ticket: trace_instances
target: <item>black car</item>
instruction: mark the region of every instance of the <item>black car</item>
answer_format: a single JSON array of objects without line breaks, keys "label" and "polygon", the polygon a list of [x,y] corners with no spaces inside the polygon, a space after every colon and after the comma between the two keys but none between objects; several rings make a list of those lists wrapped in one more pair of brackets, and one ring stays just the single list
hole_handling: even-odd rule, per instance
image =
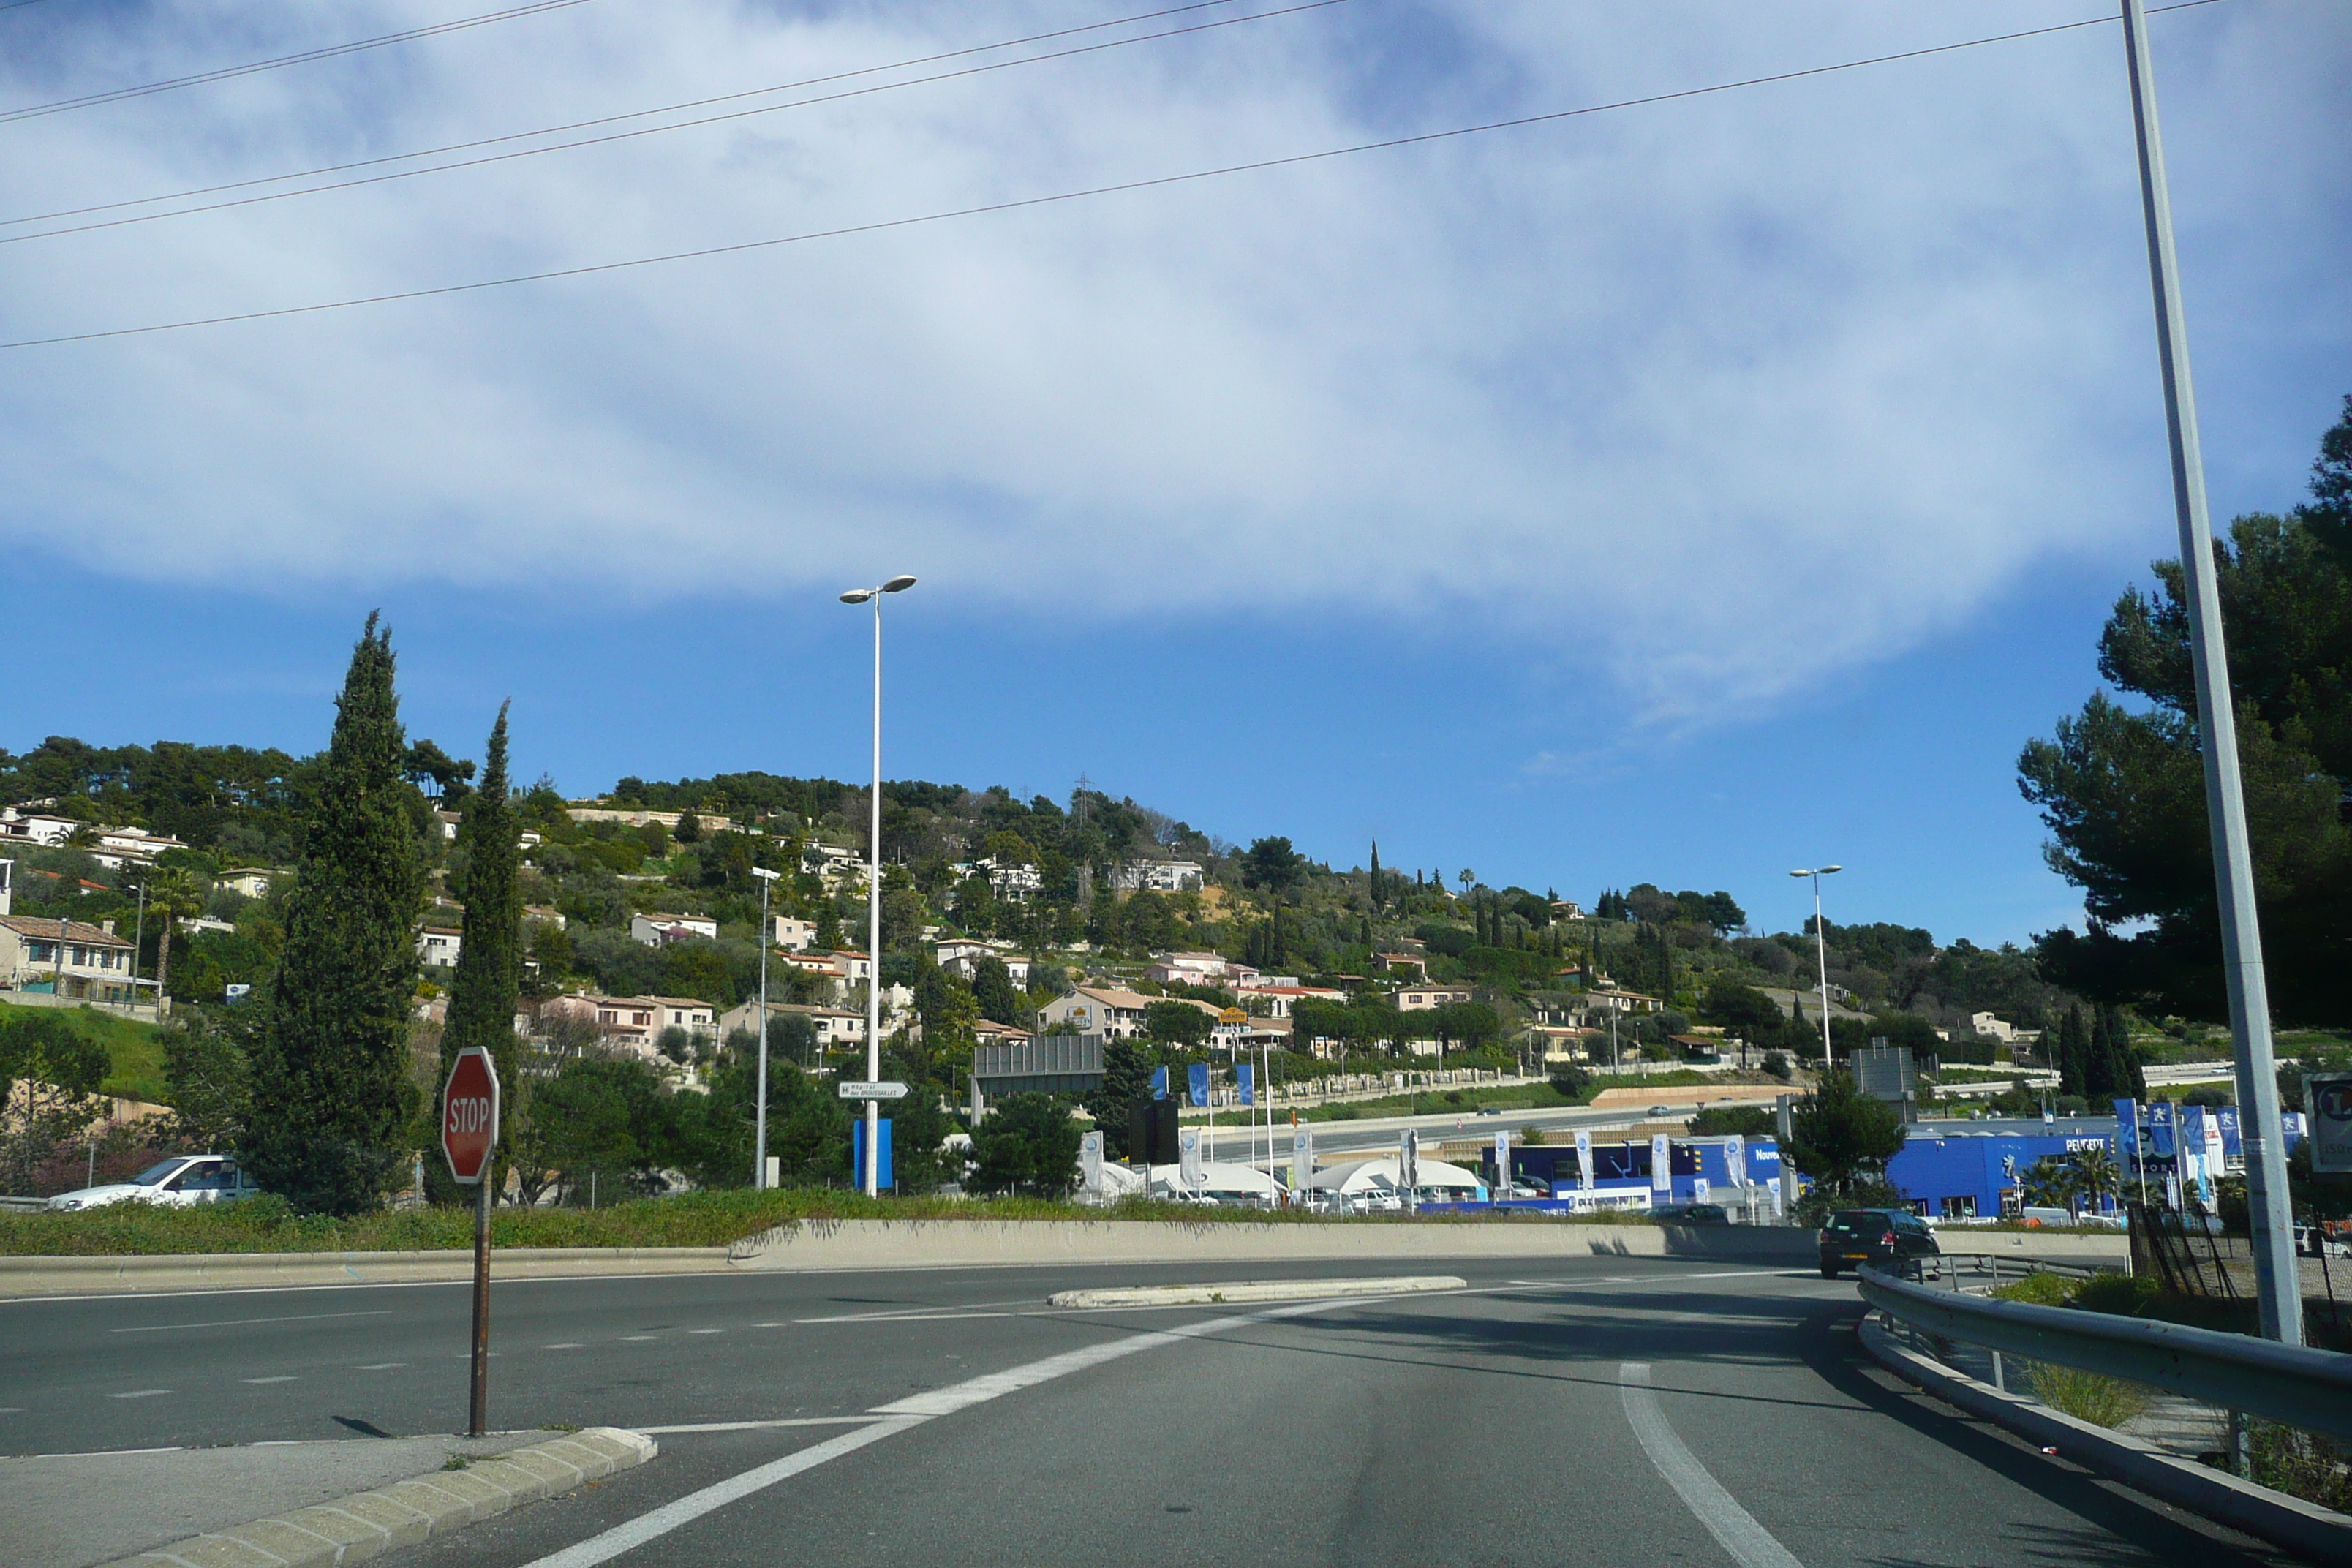
[{"label": "black car", "polygon": [[1940,1255],[1935,1237],[1924,1221],[1907,1211],[1888,1209],[1851,1209],[1833,1212],[1819,1234],[1819,1264],[1822,1278],[1834,1278],[1845,1268],[1864,1263],[1884,1264],[1901,1258]]},{"label": "black car", "polygon": [[1727,1212],[1722,1205],[1710,1203],[1688,1203],[1654,1205],[1650,1212],[1653,1219],[1660,1223],[1702,1226],[1727,1225],[1730,1223]]}]

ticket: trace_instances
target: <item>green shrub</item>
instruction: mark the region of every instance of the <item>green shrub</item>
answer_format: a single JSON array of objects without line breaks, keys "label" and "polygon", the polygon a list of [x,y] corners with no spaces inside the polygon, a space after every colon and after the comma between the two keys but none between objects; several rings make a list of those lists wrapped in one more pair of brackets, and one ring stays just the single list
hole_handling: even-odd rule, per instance
[{"label": "green shrub", "polygon": [[2021,1279],[2005,1282],[1996,1287],[1992,1293],[1997,1299],[2044,1306],[2057,1307],[2068,1305],[2074,1300],[2077,1288],[2084,1282],[2046,1271],[2035,1271]]},{"label": "green shrub", "polygon": [[2081,1283],[2074,1294],[2072,1304],[2087,1310],[2123,1316],[2147,1317],[2158,1315],[2157,1310],[2161,1290],[2158,1280],[2151,1277],[2104,1272]]},{"label": "green shrub", "polygon": [[2053,1409],[2099,1426],[2114,1428],[2144,1413],[2151,1402],[2151,1393],[2141,1385],[2100,1374],[2043,1363],[2028,1363],[2027,1380],[2037,1397]]},{"label": "green shrub", "polygon": [[2253,1479],[2259,1484],[2339,1512],[2352,1511],[2352,1452],[2324,1436],[2252,1417],[2248,1424]]}]

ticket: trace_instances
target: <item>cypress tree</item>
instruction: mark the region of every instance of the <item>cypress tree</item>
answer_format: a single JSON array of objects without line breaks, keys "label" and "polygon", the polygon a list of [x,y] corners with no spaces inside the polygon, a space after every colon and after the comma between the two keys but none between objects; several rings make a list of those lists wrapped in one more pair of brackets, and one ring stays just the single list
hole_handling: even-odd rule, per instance
[{"label": "cypress tree", "polygon": [[[472,799],[462,829],[469,857],[461,891],[466,907],[459,956],[452,980],[441,1047],[442,1082],[464,1047],[486,1047],[494,1060],[503,1095],[510,1105],[518,1089],[514,1017],[520,985],[520,827],[507,777],[508,706],[503,703],[489,738],[481,787]],[[502,1179],[506,1163],[500,1159],[496,1176]]]},{"label": "cypress tree", "polygon": [[2060,1074],[2059,1093],[2063,1096],[2086,1096],[2091,1046],[2081,1006],[2072,1005],[2059,1026],[2056,1066]]},{"label": "cypress tree", "polygon": [[268,1016],[252,1058],[252,1111],[241,1155],[260,1184],[305,1211],[350,1215],[374,1207],[398,1177],[416,1093],[407,1072],[407,1035],[416,966],[414,927],[424,896],[413,786],[404,777],[404,736],[399,718],[390,636],[373,613],[352,658],[326,761],[304,828],[299,879],[286,904],[284,945],[268,990]]},{"label": "cypress tree", "polygon": [[1369,885],[1370,898],[1374,912],[1379,911],[1382,906],[1382,892],[1381,871],[1376,837],[1371,843]]}]

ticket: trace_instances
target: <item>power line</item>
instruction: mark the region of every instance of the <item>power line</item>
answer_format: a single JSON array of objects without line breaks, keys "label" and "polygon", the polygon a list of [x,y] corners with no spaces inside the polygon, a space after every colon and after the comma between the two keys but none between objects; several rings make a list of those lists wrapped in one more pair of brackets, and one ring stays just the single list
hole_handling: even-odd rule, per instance
[{"label": "power line", "polygon": [[[0,123],[31,119],[346,55],[583,4],[586,0],[536,0],[504,10],[227,68],[69,99],[0,110]],[[15,0],[17,5],[30,4],[33,0]]]},{"label": "power line", "polygon": [[[418,168],[395,171],[293,190],[258,195],[171,210],[68,226],[22,235],[0,237],[0,246],[95,231],[262,204],[483,165],[757,116],[1065,58],[1338,5],[1348,0],[1303,0],[1297,5],[1054,51],[770,105]],[[902,67],[879,67],[702,101],[709,103],[766,94]],[[556,132],[542,131],[520,132],[439,151],[454,151]],[[47,216],[65,216],[177,198],[153,197]],[[386,156],[341,167],[349,169],[434,155],[431,152]],[[215,192],[307,176],[298,174],[275,176],[210,188]],[[583,123],[590,125],[675,111],[653,109]],[[1205,0],[1180,9],[1189,11],[1233,4],[1237,0]],[[29,217],[0,221],[1,227],[42,220]],[[1101,23],[1055,35],[1095,30],[1119,23]],[[1014,46],[1000,44],[956,52],[967,54]]]},{"label": "power line", "polygon": [[[447,296],[515,285],[590,276],[1005,213],[1441,142],[1808,79],[2112,24],[2118,18],[2103,16],[1566,110],[1081,189],[695,249],[310,304],[0,342],[1,352],[341,310],[372,305]],[[2175,4],[2151,8],[2151,13],[2201,7],[2221,0],[2176,0]]]}]

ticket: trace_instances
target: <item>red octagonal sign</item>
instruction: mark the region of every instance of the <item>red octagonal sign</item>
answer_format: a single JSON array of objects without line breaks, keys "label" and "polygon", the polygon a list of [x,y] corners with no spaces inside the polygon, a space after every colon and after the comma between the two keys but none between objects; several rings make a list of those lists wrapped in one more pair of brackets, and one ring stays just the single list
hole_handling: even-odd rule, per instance
[{"label": "red octagonal sign", "polygon": [[441,1142],[454,1178],[461,1184],[475,1184],[482,1180],[499,1133],[499,1087],[493,1062],[487,1049],[470,1046],[460,1052],[445,1087]]}]

